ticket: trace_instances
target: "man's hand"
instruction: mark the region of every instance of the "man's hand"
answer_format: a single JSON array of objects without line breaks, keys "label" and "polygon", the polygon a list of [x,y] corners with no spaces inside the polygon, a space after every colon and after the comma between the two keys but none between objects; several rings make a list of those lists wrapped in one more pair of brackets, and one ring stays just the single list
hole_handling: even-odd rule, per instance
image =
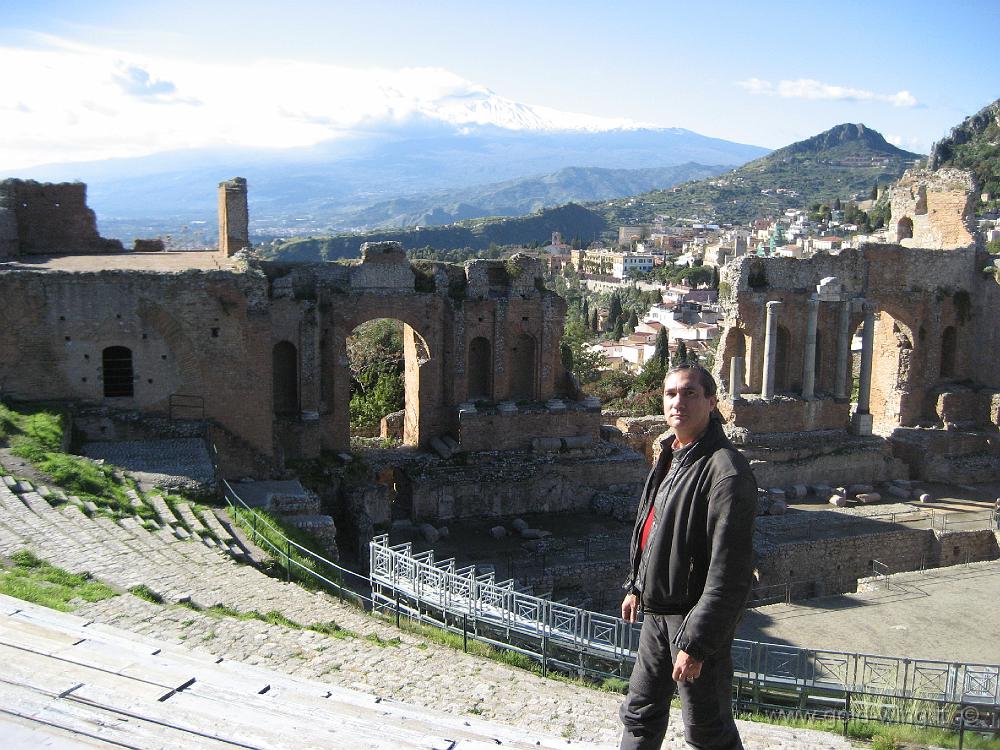
[{"label": "man's hand", "polygon": [[692,657],[686,651],[680,650],[675,661],[672,676],[673,680],[677,683],[690,683],[699,677],[702,669],[703,662]]},{"label": "man's hand", "polygon": [[627,622],[636,623],[639,606],[638,597],[634,594],[627,594],[624,598],[621,607],[622,618]]}]

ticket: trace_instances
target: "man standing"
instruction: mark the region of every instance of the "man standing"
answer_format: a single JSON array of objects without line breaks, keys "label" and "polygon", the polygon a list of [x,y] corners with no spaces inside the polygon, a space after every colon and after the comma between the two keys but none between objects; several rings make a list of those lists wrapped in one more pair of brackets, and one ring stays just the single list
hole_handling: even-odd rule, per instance
[{"label": "man standing", "polygon": [[720,420],[713,416],[717,401],[716,384],[710,373],[699,365],[687,364],[671,369],[664,382],[664,413],[673,433],[645,483],[630,549],[630,571],[621,613],[626,621],[635,622],[640,608],[644,614],[636,662],[620,714],[623,723],[622,750],[652,750],[660,748],[667,727],[670,703],[676,687],[681,700],[686,741],[699,750],[741,750],[743,746],[731,711],[732,673],[731,643],[752,584],[752,535],[758,489],[748,462],[725,437]]}]

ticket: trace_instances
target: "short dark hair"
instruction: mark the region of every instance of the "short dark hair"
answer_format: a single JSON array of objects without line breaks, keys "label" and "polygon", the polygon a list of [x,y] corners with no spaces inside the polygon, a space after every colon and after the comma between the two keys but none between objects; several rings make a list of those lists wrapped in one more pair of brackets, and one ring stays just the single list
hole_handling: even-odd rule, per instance
[{"label": "short dark hair", "polygon": [[684,362],[670,368],[664,379],[664,386],[668,377],[675,372],[686,371],[692,371],[697,374],[703,388],[704,396],[709,397],[717,395],[717,385],[715,379],[707,369],[698,363],[690,362]]}]

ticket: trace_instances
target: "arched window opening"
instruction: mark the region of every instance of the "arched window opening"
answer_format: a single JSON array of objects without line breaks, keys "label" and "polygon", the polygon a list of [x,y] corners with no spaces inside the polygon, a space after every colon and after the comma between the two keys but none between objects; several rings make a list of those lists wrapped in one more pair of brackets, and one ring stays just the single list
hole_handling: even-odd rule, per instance
[{"label": "arched window opening", "polygon": [[536,345],[534,338],[527,334],[520,334],[515,338],[510,351],[510,364],[511,368],[510,385],[510,398],[514,400],[531,400],[535,398]]},{"label": "arched window opening", "polygon": [[134,375],[132,353],[127,347],[119,346],[112,346],[104,349],[102,353],[102,367],[104,394],[105,398],[134,397]]},{"label": "arched window opening", "polygon": [[901,241],[905,239],[913,238],[913,222],[911,218],[907,217],[903,217],[897,224],[897,241]]},{"label": "arched window opening", "polygon": [[283,415],[296,414],[299,410],[298,385],[298,358],[296,346],[287,341],[282,341],[274,345],[272,353],[273,407],[275,414]]},{"label": "arched window opening", "polygon": [[949,326],[944,329],[942,336],[941,351],[940,374],[941,378],[949,378],[955,376],[955,363],[957,348],[957,333],[955,327]]},{"label": "arched window opening", "polygon": [[468,398],[472,400],[481,399],[490,400],[492,392],[492,348],[489,340],[484,337],[474,337],[469,346],[468,371]]}]

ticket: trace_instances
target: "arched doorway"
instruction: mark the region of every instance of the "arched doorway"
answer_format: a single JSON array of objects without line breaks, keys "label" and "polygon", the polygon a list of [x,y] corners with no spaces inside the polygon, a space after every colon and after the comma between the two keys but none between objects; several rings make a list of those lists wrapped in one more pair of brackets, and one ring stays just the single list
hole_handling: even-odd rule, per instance
[{"label": "arched doorway", "polygon": [[902,217],[897,224],[897,242],[900,242],[905,239],[909,239],[913,237],[913,222],[911,218],[907,217]]},{"label": "arched doorway", "polygon": [[473,400],[490,400],[492,396],[492,378],[493,366],[492,347],[490,341],[484,337],[474,337],[469,344],[468,365],[468,399]]},{"label": "arched doorway", "polygon": [[298,355],[295,345],[287,341],[281,341],[274,345],[272,352],[272,379],[273,407],[275,415],[292,415],[299,412],[298,363]]},{"label": "arched doorway", "polygon": [[128,348],[123,346],[112,346],[105,348],[102,352],[102,366],[103,394],[105,398],[130,398],[134,396],[134,375],[132,351]]},{"label": "arched doorway", "polygon": [[740,389],[745,390],[747,386],[749,370],[749,364],[746,357],[747,347],[747,338],[743,329],[734,327],[727,332],[724,345],[721,375],[722,380],[728,383],[730,375],[731,363],[734,357],[743,357],[743,382]]},{"label": "arched doorway", "polygon": [[516,401],[533,400],[536,396],[536,364],[537,360],[535,339],[530,335],[523,333],[515,337],[510,346],[508,361],[510,369],[510,387],[509,398]]}]

